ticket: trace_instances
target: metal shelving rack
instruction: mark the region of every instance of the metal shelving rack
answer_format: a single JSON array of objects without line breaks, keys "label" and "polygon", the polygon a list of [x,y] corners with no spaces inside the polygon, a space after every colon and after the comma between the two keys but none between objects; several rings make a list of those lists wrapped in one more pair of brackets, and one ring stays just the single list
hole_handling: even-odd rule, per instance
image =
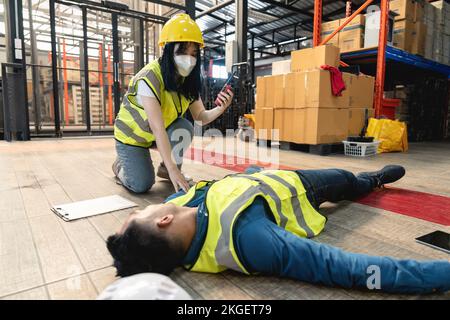
[{"label": "metal shelving rack", "polygon": [[[375,116],[379,116],[380,114],[383,102],[383,97],[386,61],[386,50],[387,40],[388,22],[389,0],[381,0],[380,3],[381,8],[379,40],[378,48],[382,50],[377,50],[377,66],[375,82],[375,91],[374,100]],[[375,1],[373,0],[368,0],[357,9],[354,13],[347,17],[344,23],[322,41],[320,37],[321,32],[322,14],[322,7],[323,3],[322,0],[315,0],[314,15],[313,46],[324,45],[340,31],[357,15]],[[345,62],[341,62],[341,65],[348,66]],[[347,16],[349,12],[347,9]]]},{"label": "metal shelving rack", "polygon": [[[375,87],[374,102],[375,116],[380,117],[383,106],[384,98],[383,96],[386,78],[386,63],[389,63],[389,69],[396,70],[407,70],[416,76],[437,75],[440,77],[450,79],[450,66],[427,59],[387,45],[388,26],[389,18],[389,0],[379,0],[380,10],[380,26],[378,47],[361,49],[341,54],[341,66],[348,66],[348,64],[356,64],[365,65],[366,69],[370,69],[371,74],[375,75]],[[323,40],[320,39],[321,32],[322,8],[322,0],[315,0],[314,15],[313,44],[315,46],[326,44],[332,37],[340,31],[357,15],[375,1],[373,0],[367,0],[357,9],[351,15],[351,1],[347,1],[347,9],[346,14],[347,18],[343,24]],[[388,83],[393,83],[396,73],[388,70],[390,78]]]},{"label": "metal shelving rack", "polygon": [[[387,46],[385,51],[386,61],[391,61],[400,63],[421,69],[441,74],[449,78],[450,80],[450,66],[412,54],[403,50],[391,46]],[[348,62],[352,61],[360,63],[374,63],[378,52],[378,47],[368,48],[360,50],[345,53],[341,54],[341,59]]]}]

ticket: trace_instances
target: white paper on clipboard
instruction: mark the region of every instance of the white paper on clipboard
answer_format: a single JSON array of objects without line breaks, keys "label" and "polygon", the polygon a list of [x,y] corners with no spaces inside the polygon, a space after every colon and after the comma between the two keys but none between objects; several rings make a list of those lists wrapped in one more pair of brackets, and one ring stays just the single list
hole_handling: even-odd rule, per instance
[{"label": "white paper on clipboard", "polygon": [[70,221],[78,219],[106,213],[138,206],[133,202],[118,195],[108,196],[99,198],[76,202],[59,205],[55,205],[50,209],[59,216],[66,221]]}]

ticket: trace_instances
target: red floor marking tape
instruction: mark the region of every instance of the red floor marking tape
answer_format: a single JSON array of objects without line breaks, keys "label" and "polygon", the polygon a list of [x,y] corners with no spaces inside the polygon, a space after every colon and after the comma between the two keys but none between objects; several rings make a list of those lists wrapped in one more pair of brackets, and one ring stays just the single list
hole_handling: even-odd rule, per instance
[{"label": "red floor marking tape", "polygon": [[432,222],[447,226],[450,226],[450,198],[448,197],[415,191],[390,187],[375,191],[360,199],[356,202],[369,206],[382,209]]},{"label": "red floor marking tape", "polygon": [[[375,191],[355,202],[369,206],[420,219],[431,222],[447,226],[450,226],[450,197],[435,195],[427,193],[391,187]],[[240,157],[206,151],[195,148],[190,148],[185,154],[185,158],[233,171],[238,172],[242,172],[250,165],[257,165],[267,168],[272,167],[273,163],[266,163]],[[278,165],[276,169],[292,170],[297,168],[282,165]]]}]

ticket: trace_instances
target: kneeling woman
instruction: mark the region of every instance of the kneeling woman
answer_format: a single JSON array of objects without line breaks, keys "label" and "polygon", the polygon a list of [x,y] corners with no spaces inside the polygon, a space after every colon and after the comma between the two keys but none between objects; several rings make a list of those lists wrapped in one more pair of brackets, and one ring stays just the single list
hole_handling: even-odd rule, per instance
[{"label": "kneeling woman", "polygon": [[204,45],[202,34],[197,24],[187,14],[178,14],[168,21],[162,29],[159,44],[164,47],[162,57],[148,64],[132,78],[115,121],[114,132],[116,143],[117,158],[113,165],[113,170],[118,182],[131,191],[138,193],[145,192],[151,188],[155,181],[155,173],[149,150],[155,141],[162,160],[157,171],[157,176],[171,181],[177,192],[180,188],[187,191],[189,187],[188,179],[181,171],[183,154],[190,145],[193,135],[193,125],[181,116],[189,109],[194,120],[199,122],[203,125],[210,123],[217,118],[228,108],[232,101],[233,95],[232,91],[223,92],[219,94],[221,104],[212,110],[205,110],[200,94],[201,87],[200,60],[200,50]]}]

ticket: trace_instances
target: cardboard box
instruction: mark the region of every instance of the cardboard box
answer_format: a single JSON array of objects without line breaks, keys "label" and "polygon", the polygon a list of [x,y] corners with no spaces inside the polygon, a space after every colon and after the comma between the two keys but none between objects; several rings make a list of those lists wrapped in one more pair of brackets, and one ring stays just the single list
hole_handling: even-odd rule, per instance
[{"label": "cardboard box", "polygon": [[426,24],[425,49],[425,55],[424,53],[425,58],[429,59],[433,59],[433,43],[434,43],[436,28],[435,30],[434,14],[435,10],[437,10],[435,7],[428,3],[426,3],[425,8],[425,16],[424,23]]},{"label": "cardboard box", "polygon": [[351,51],[365,47],[364,46],[364,30],[362,29],[353,29],[355,30],[346,31],[341,33],[339,40],[339,45],[341,52],[346,52]]},{"label": "cardboard box", "polygon": [[295,142],[315,145],[316,144],[340,142],[348,137],[348,126],[349,120],[348,113],[348,109],[315,108],[307,108],[305,109],[301,109],[305,114],[304,136],[303,141],[295,141]]},{"label": "cardboard box", "polygon": [[275,99],[274,98],[274,92],[276,77],[278,76],[265,76],[265,92],[264,99],[265,103],[264,107],[269,108],[273,108]]},{"label": "cardboard box", "polygon": [[342,96],[335,96],[332,94],[331,85],[330,72],[325,70],[318,69],[309,71],[302,72],[295,78],[296,84],[295,93],[295,108],[348,108],[350,102],[349,93],[345,90],[343,91]]},{"label": "cardboard box", "polygon": [[436,18],[436,12],[438,9],[428,2],[425,2],[424,11],[424,22],[427,21],[429,21],[434,22]]},{"label": "cardboard box", "polygon": [[274,130],[278,129],[279,136],[279,140],[285,142],[304,143],[304,135],[305,119],[306,109],[274,109]]},{"label": "cardboard box", "polygon": [[450,34],[444,34],[443,37],[443,49],[444,63],[449,64],[450,50]]},{"label": "cardboard box", "polygon": [[349,108],[348,111],[349,118],[348,129],[348,135],[351,136],[359,135],[361,131],[365,124],[365,115],[367,109],[368,114],[368,118],[373,117],[374,117],[374,109],[372,108]]},{"label": "cardboard box", "polygon": [[255,109],[255,127],[256,135],[259,139],[268,140],[272,140],[272,131],[274,124],[274,109],[270,108]]},{"label": "cardboard box", "polygon": [[291,69],[291,60],[289,59],[290,60],[277,61],[272,63],[272,75],[279,75],[289,73]]},{"label": "cardboard box", "polygon": [[293,117],[295,109],[274,109],[274,122],[273,129],[278,131],[278,136],[280,141],[292,142],[292,131],[294,126]]},{"label": "cardboard box", "polygon": [[345,139],[348,135],[349,117],[349,113],[348,109],[334,109],[326,108],[322,109],[312,108],[305,108],[301,109],[278,109],[274,110],[274,130],[279,129],[279,141],[292,142],[302,144],[315,144],[339,142]]},{"label": "cardboard box", "polygon": [[414,21],[417,22],[423,22],[425,14],[425,1],[423,0],[418,0],[416,1],[415,2],[415,12]]},{"label": "cardboard box", "polygon": [[[329,22],[322,23],[321,28],[321,40],[323,40],[335,30],[339,27],[340,23],[340,19],[336,19],[338,20],[329,21]],[[338,32],[334,37],[327,42],[328,44],[333,45],[337,47],[339,47],[339,40],[341,32]]]},{"label": "cardboard box", "polygon": [[414,39],[415,31],[415,25],[411,20],[403,19],[405,20],[395,21],[394,26],[393,36],[394,40],[393,45],[403,50],[410,52],[412,51],[412,44]]},{"label": "cardboard box", "polygon": [[284,100],[284,108],[291,109],[295,108],[296,107],[295,102],[295,93],[300,82],[300,81],[296,79],[299,78],[300,73],[289,73],[285,75]]},{"label": "cardboard box", "polygon": [[325,64],[337,67],[339,66],[340,56],[340,51],[338,47],[331,45],[326,45],[313,48],[309,48],[295,51],[292,52],[291,57],[291,72],[298,72],[305,71],[313,69],[320,68],[320,66]]},{"label": "cardboard box", "polygon": [[341,19],[336,19],[336,20],[325,22],[321,24],[321,32],[324,33],[330,34],[340,26],[340,23]]},{"label": "cardboard box", "polygon": [[347,95],[349,96],[349,108],[372,108],[373,106],[374,88],[375,78],[370,76],[364,75],[356,75],[347,73],[343,73],[343,79],[346,86]]},{"label": "cardboard box", "polygon": [[396,21],[406,19],[412,22],[421,21],[424,15],[424,5],[422,1],[412,0],[391,0],[390,3],[390,10],[398,14],[395,18]]},{"label": "cardboard box", "polygon": [[255,107],[256,109],[263,108],[267,105],[265,105],[266,83],[266,77],[257,77],[256,94],[256,100]]},{"label": "cardboard box", "polygon": [[442,1],[435,1],[430,4],[436,8],[435,15],[435,21],[436,25],[438,25],[442,26],[443,32],[446,34],[450,34],[450,3],[440,0]]},{"label": "cardboard box", "polygon": [[266,98],[267,96],[268,95],[273,94],[274,99],[273,104],[273,108],[283,108],[284,106],[284,102],[285,90],[284,92],[285,84],[285,75],[278,75],[270,77],[273,79],[273,86],[269,87],[267,87],[266,92]]},{"label": "cardboard box", "polygon": [[416,22],[415,25],[415,30],[413,34],[413,41],[411,47],[411,53],[423,56],[425,55],[426,45],[427,27],[428,26],[421,22]]},{"label": "cardboard box", "polygon": [[[353,30],[359,28],[360,28],[364,29],[365,25],[365,18],[364,14],[360,14],[356,16],[343,28],[342,32]],[[340,25],[343,25],[347,18],[343,18],[341,19],[340,20]]]},{"label": "cardboard box", "polygon": [[304,143],[305,139],[305,133],[306,113],[306,109],[291,109],[285,113],[285,122],[287,129],[286,135],[289,140],[286,141],[297,143]]},{"label": "cardboard box", "polygon": [[285,109],[274,109],[274,114],[273,129],[278,130],[279,130],[279,140],[282,141],[286,141],[285,138],[284,131],[285,133],[284,118],[284,113]]},{"label": "cardboard box", "polygon": [[[339,32],[332,37],[327,43],[328,45],[332,45],[338,47],[339,47],[340,36],[341,32]],[[327,33],[321,33],[321,40],[324,40],[331,32]]]},{"label": "cardboard box", "polygon": [[[365,47],[364,46],[364,40],[365,18],[363,14],[358,15],[346,25],[344,29],[340,33],[339,41],[339,45],[341,52],[345,52]],[[340,26],[345,22],[346,18],[342,18],[344,19],[340,19]]]}]

